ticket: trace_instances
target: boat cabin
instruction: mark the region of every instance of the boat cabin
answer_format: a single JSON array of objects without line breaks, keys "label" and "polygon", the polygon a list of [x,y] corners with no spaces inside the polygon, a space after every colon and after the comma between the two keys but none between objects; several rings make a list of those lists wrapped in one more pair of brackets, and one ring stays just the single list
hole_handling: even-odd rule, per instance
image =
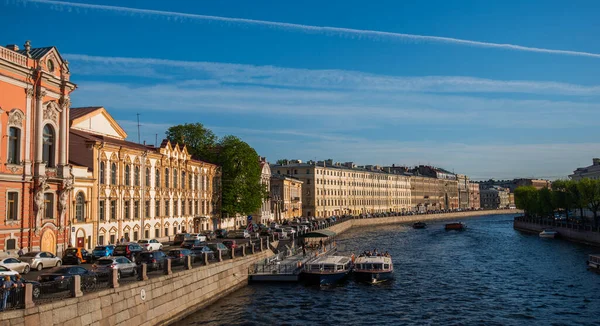
[{"label": "boat cabin", "polygon": [[341,256],[327,256],[323,257],[320,257],[315,260],[311,262],[306,263],[305,268],[305,272],[316,273],[332,273],[344,271],[349,270],[351,261],[350,258]]},{"label": "boat cabin", "polygon": [[393,267],[392,263],[391,258],[383,256],[368,256],[366,257],[359,257],[355,262],[355,269],[365,271],[390,271]]}]

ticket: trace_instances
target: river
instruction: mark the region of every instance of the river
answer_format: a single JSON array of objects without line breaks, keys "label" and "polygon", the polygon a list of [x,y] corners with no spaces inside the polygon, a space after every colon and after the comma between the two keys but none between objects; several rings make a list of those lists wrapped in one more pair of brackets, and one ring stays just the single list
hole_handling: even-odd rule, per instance
[{"label": "river", "polygon": [[600,325],[600,275],[586,270],[587,255],[600,249],[556,239],[543,239],[535,235],[515,231],[512,226],[513,215],[495,215],[463,219],[468,226],[466,231],[444,231],[442,222],[428,224],[428,229],[417,230],[405,225],[391,225],[368,228],[354,228],[338,236],[337,242],[341,253],[355,253],[376,248],[380,251],[388,250],[394,259],[395,279],[389,282],[375,285],[357,284],[350,279],[340,285],[328,287],[316,287],[299,284],[252,284],[181,320],[178,325],[373,325]]}]

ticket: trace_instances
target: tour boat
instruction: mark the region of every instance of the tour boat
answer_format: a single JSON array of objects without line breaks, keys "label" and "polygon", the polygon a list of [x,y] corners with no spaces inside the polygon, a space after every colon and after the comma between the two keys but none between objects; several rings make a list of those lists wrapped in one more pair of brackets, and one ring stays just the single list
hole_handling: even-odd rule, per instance
[{"label": "tour boat", "polygon": [[387,256],[360,255],[355,261],[353,273],[356,280],[358,281],[370,283],[372,284],[389,280],[393,277],[393,265],[391,257]]},{"label": "tour boat", "polygon": [[461,222],[455,222],[451,223],[445,224],[445,230],[464,230],[466,227],[466,225]]},{"label": "tour boat", "polygon": [[413,224],[413,228],[416,229],[421,229],[426,228],[426,223],[422,222],[417,222]]},{"label": "tour boat", "polygon": [[553,230],[543,230],[543,231],[539,233],[539,236],[543,238],[555,238],[558,234],[558,232]]},{"label": "tour boat", "polygon": [[352,262],[349,257],[341,256],[319,256],[313,260],[306,262],[301,277],[309,284],[327,285],[335,283],[343,279],[348,275],[352,268]]},{"label": "tour boat", "polygon": [[600,272],[600,254],[590,254],[587,263],[588,267],[593,270]]}]

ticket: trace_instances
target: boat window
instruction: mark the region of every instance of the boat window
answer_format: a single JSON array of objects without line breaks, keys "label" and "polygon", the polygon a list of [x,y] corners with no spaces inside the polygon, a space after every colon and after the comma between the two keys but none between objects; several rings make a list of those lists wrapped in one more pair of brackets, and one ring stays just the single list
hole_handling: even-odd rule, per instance
[{"label": "boat window", "polygon": [[390,265],[389,264],[385,264],[384,267],[384,269],[389,269],[390,267]]}]

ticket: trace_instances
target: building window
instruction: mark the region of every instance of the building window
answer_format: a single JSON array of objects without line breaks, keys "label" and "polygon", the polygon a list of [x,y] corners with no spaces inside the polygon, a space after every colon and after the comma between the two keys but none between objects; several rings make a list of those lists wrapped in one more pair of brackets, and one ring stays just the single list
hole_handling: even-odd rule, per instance
[{"label": "building window", "polygon": [[148,168],[146,168],[145,173],[145,186],[150,186],[150,169]]},{"label": "building window", "polygon": [[150,230],[146,229],[144,232],[144,236],[147,240],[150,236],[149,235]]},{"label": "building window", "polygon": [[169,204],[168,200],[164,200],[164,212],[163,216],[164,216],[168,217],[169,215]]},{"label": "building window", "polygon": [[193,215],[192,202],[191,200],[188,200],[188,215]]},{"label": "building window", "polygon": [[111,166],[111,184],[114,185],[116,184],[117,176],[117,167],[116,163],[112,163]]},{"label": "building window", "polygon": [[110,244],[116,244],[116,238],[115,234],[111,234],[110,237]]},{"label": "building window", "polygon": [[135,200],[134,203],[134,219],[139,219],[140,217],[140,202],[139,200]]},{"label": "building window", "polygon": [[173,229],[173,234],[176,235],[177,233],[177,226],[174,226]]},{"label": "building window", "polygon": [[99,176],[100,180],[100,184],[104,184],[105,182],[105,168],[106,170],[105,164],[106,163],[102,162],[100,164],[100,174]]},{"label": "building window", "polygon": [[174,169],[173,178],[173,187],[176,188],[177,188],[178,184],[178,173],[177,169]]},{"label": "building window", "polygon": [[44,218],[49,219],[53,219],[54,217],[54,195],[51,193],[45,193],[44,196],[44,204],[45,202],[44,209]]},{"label": "building window", "polygon": [[159,238],[160,236],[160,229],[156,228],[155,229],[155,238]]},{"label": "building window", "polygon": [[128,165],[126,165],[125,168],[125,185],[130,186],[130,171],[131,167]]},{"label": "building window", "polygon": [[165,227],[164,230],[164,235],[165,237],[169,236],[169,231],[168,227]]},{"label": "building window", "polygon": [[100,245],[104,245],[104,235],[99,235],[98,240],[98,244]]},{"label": "building window", "polygon": [[124,214],[123,218],[125,219],[129,219],[131,218],[130,211],[130,202],[129,200],[125,200],[124,203]]},{"label": "building window", "polygon": [[147,218],[151,217],[150,216],[150,201],[148,200],[145,201],[144,212],[145,210],[144,215]]},{"label": "building window", "polygon": [[168,188],[169,188],[169,170],[167,167],[165,170],[165,187]]},{"label": "building window", "polygon": [[76,199],[75,212],[77,221],[82,223],[85,219],[85,215],[84,217],[85,211],[85,199],[83,193],[78,193]]},{"label": "building window", "polygon": [[53,127],[48,124],[43,127],[43,160],[46,164],[47,167],[55,167],[55,133]]},{"label": "building window", "polygon": [[134,231],[133,234],[134,239],[132,240],[137,241],[138,239],[138,231]]},{"label": "building window", "polygon": [[105,214],[105,200],[100,200],[99,203],[99,219],[100,221],[104,221],[106,217]]},{"label": "building window", "polygon": [[155,199],[155,212],[154,216],[157,217],[159,216],[160,212],[160,201]]},{"label": "building window", "polygon": [[110,203],[110,221],[115,221],[116,219],[116,200],[111,200]]},{"label": "building window", "polygon": [[186,187],[186,175],[185,171],[182,171],[181,178],[181,186],[184,190]]},{"label": "building window", "polygon": [[199,213],[199,202],[197,199],[195,202],[195,214],[198,215]]},{"label": "building window", "polygon": [[134,185],[136,186],[140,186],[140,168],[139,166],[135,166],[134,169]]},{"label": "building window", "polygon": [[17,192],[8,192],[7,195],[7,208],[6,219],[9,220],[14,221],[18,220],[18,216],[19,198],[19,193]]},{"label": "building window", "polygon": [[189,175],[189,179],[188,186],[191,190],[193,187],[193,176],[191,172]]},{"label": "building window", "polygon": [[160,181],[160,171],[161,170],[157,169],[155,171],[155,188],[161,187],[160,186],[161,182]]},{"label": "building window", "polygon": [[8,148],[8,154],[7,163],[12,164],[20,164],[21,159],[20,158],[20,146],[21,142],[20,135],[20,129],[15,127],[9,127],[8,143],[9,141]]},{"label": "building window", "polygon": [[6,246],[5,250],[15,250],[16,248],[16,239],[8,239],[6,242]]}]

